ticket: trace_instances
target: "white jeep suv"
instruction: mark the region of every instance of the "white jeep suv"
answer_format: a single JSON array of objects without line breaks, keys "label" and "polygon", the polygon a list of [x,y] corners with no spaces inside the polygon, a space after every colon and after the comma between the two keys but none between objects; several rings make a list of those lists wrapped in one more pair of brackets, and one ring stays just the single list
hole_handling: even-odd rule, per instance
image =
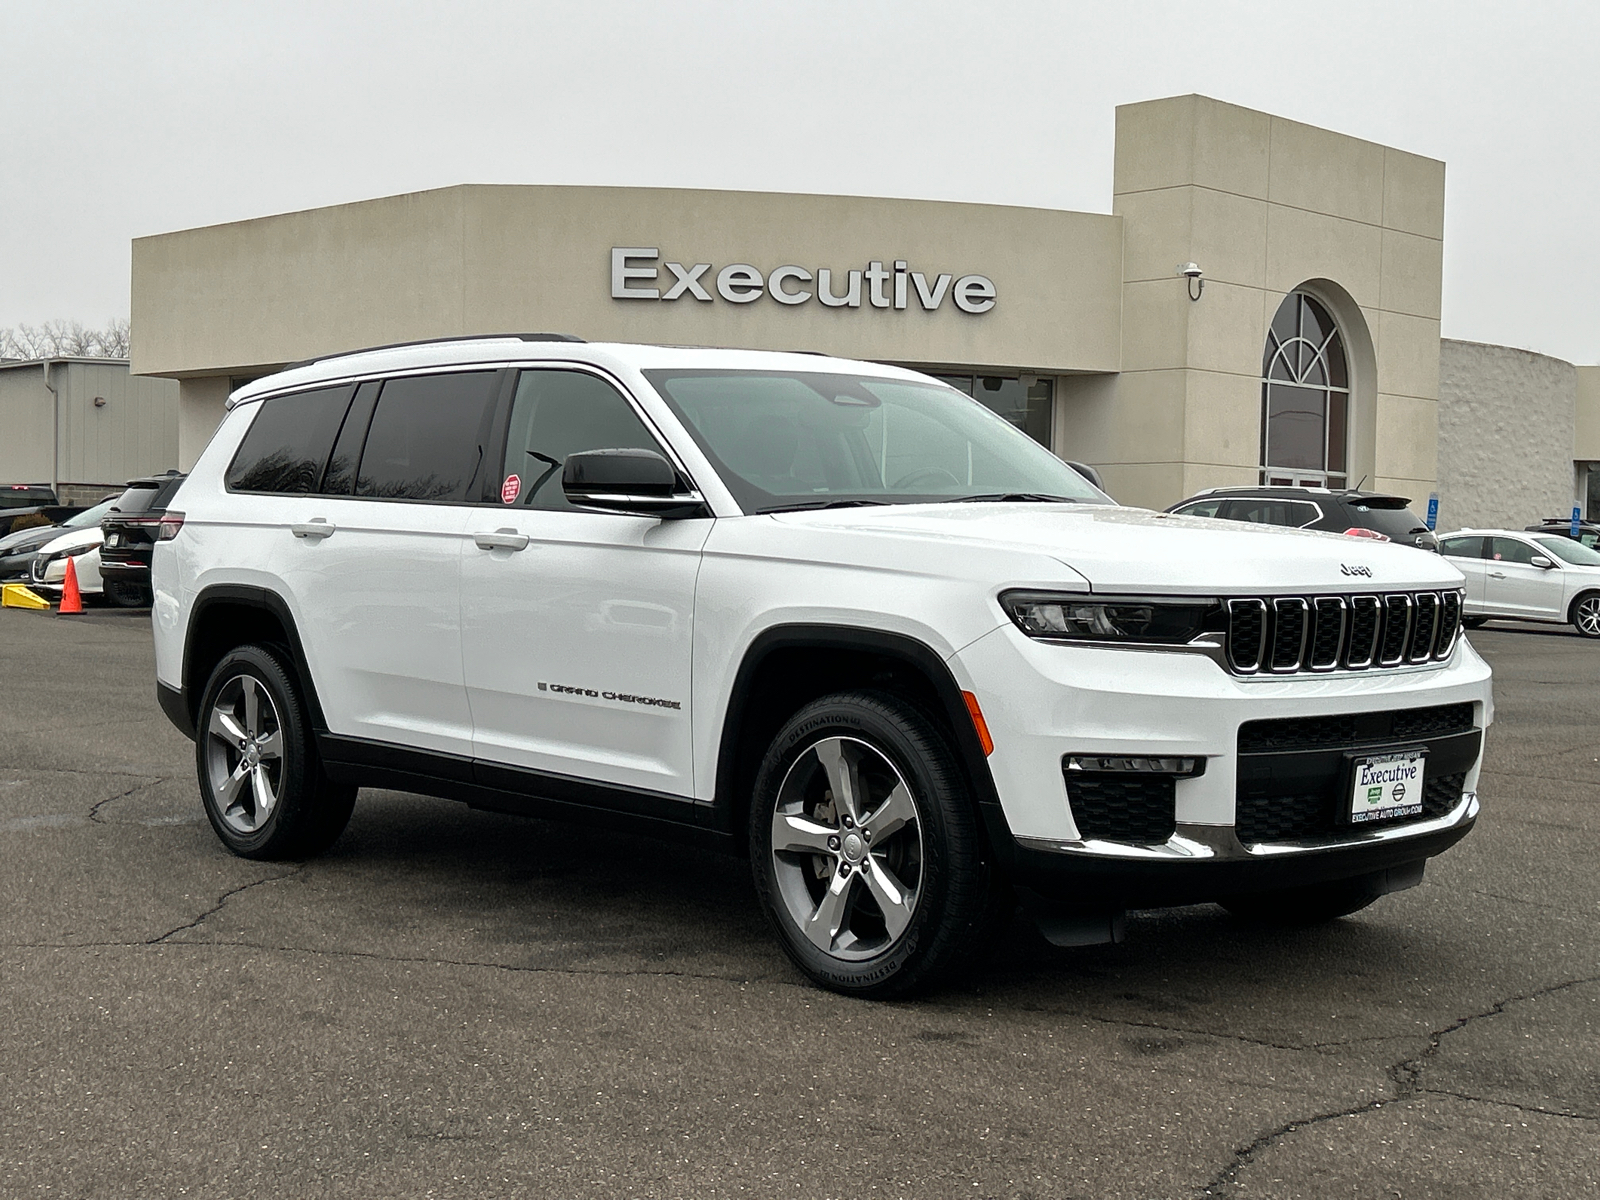
[{"label": "white jeep suv", "polygon": [[413,344],[322,358],[243,387],[164,518],[153,560],[158,691],[165,712],[195,740],[200,789],[214,830],[234,853],[263,858],[312,855],[341,834],[360,785],[430,793],[501,811],[614,822],[749,853],[758,893],[785,951],[813,981],[854,995],[894,995],[927,985],[975,955],[1019,897],[1051,939],[1069,945],[1116,939],[1126,908],[1217,901],[1246,916],[1287,921],[1331,919],[1407,885],[1473,825],[1483,732],[1492,718],[1489,669],[1460,635],[1462,576],[1447,559],[1400,546],[1123,508],[979,402],[913,371],[809,355],[597,344],[532,335]]}]

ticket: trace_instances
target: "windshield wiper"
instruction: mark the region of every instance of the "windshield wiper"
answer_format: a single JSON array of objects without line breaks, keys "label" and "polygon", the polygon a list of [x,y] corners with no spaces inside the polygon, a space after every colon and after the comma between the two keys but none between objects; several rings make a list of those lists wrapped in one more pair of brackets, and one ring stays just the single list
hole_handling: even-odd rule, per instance
[{"label": "windshield wiper", "polygon": [[1081,498],[1050,494],[1026,492],[1008,492],[983,494],[961,497],[953,501],[960,503],[985,502],[1028,502],[1051,503],[1059,502],[1072,503],[1084,502]]},{"label": "windshield wiper", "polygon": [[758,514],[767,514],[813,510],[844,508],[864,506],[882,506],[888,504],[888,501],[868,499],[838,499],[834,500],[823,500],[784,505],[765,507],[757,510]]}]

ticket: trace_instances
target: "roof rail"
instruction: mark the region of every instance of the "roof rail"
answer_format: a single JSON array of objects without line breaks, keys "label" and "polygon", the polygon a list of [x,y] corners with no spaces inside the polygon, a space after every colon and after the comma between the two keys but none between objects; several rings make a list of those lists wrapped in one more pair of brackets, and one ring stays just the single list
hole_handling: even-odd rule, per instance
[{"label": "roof rail", "polygon": [[398,342],[321,355],[291,363],[281,370],[292,370],[339,358],[385,350],[415,347],[453,342],[514,339],[526,342],[559,342],[582,343],[585,339],[565,333],[544,332],[540,333],[507,333],[458,335]]}]

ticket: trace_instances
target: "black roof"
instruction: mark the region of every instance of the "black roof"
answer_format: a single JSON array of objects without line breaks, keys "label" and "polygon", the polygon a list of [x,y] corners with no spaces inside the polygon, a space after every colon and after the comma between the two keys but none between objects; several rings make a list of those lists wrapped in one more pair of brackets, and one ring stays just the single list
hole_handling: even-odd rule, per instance
[{"label": "black roof", "polygon": [[1405,507],[1411,503],[1411,498],[1394,494],[1354,489],[1320,489],[1290,486],[1260,486],[1243,485],[1214,488],[1183,499],[1179,504],[1186,504],[1212,496],[1312,500],[1332,498],[1350,503],[1386,507]]}]

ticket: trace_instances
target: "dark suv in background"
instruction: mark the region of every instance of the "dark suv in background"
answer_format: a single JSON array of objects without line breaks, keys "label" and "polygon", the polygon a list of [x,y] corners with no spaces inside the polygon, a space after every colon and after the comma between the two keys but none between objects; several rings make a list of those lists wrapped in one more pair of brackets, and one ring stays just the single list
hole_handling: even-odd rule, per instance
[{"label": "dark suv in background", "polygon": [[1438,551],[1438,537],[1410,510],[1408,497],[1349,489],[1335,490],[1307,487],[1230,487],[1209,489],[1168,508],[1171,513],[1346,534]]},{"label": "dark suv in background", "polygon": [[0,537],[32,528],[54,525],[83,510],[87,505],[65,506],[59,504],[57,495],[49,484],[0,484]]},{"label": "dark suv in background", "polygon": [[186,476],[170,471],[162,475],[133,480],[100,523],[104,539],[100,551],[100,570],[107,598],[120,605],[129,607],[149,604],[151,599],[150,576],[151,550],[157,539],[161,523],[169,503]]},{"label": "dark suv in background", "polygon": [[1546,517],[1542,522],[1525,527],[1526,532],[1557,535],[1572,538],[1588,548],[1594,549],[1600,541],[1600,524],[1580,519],[1577,535],[1573,535],[1571,518]]}]

